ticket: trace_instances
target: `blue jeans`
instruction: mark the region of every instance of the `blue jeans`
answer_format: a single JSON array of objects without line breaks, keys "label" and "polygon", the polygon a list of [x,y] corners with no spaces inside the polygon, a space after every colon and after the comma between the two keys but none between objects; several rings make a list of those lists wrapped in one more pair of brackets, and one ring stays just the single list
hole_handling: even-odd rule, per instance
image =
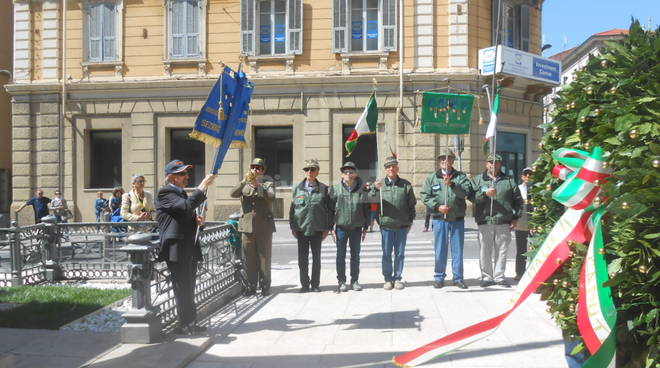
[{"label": "blue jeans", "polygon": [[464,220],[450,221],[445,221],[439,218],[433,218],[434,236],[435,262],[434,277],[435,281],[444,281],[446,274],[446,264],[447,264],[449,241],[451,245],[453,282],[463,281],[463,259],[464,237]]},{"label": "blue jeans", "polygon": [[[391,282],[402,279],[402,273],[404,265],[405,253],[405,248],[408,231],[408,227],[407,227],[394,230],[386,229],[385,228],[381,229],[383,254],[382,259],[382,270],[384,278],[386,282]],[[394,250],[394,265],[392,262],[392,253]]]},{"label": "blue jeans", "polygon": [[351,284],[352,284],[359,279],[360,252],[362,228],[350,229],[344,229],[337,226],[335,231],[337,244],[337,251],[336,264],[337,278],[339,283],[346,283],[346,274],[345,270],[346,266],[345,262],[347,242],[349,244],[351,257],[350,262],[350,266]]}]

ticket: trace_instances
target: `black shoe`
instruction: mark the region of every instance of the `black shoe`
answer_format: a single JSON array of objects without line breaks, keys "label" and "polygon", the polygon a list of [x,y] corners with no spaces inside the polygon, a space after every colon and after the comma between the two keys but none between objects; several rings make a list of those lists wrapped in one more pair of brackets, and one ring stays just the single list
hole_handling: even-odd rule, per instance
[{"label": "black shoe", "polygon": [[313,292],[317,292],[317,293],[321,292],[321,289],[318,287],[314,287],[310,290]]},{"label": "black shoe", "polygon": [[520,280],[522,277],[522,275],[516,275],[514,278],[515,281],[520,281]]},{"label": "black shoe", "polygon": [[299,293],[305,293],[309,292],[310,289],[307,287],[302,287],[299,291]]},{"label": "black shoe", "polygon": [[462,281],[456,281],[455,283],[454,281],[454,286],[455,286],[461,289],[466,289],[468,288],[466,284]]},{"label": "black shoe", "polygon": [[433,287],[437,289],[445,287],[444,286],[444,281],[436,281],[433,283]]},{"label": "black shoe", "polygon": [[256,294],[256,290],[251,288],[246,290],[244,295],[247,296],[251,296]]},{"label": "black shoe", "polygon": [[270,291],[269,288],[265,288],[261,290],[261,295],[265,297],[265,296],[269,296],[270,295]]},{"label": "black shoe", "polygon": [[480,286],[481,287],[488,287],[496,284],[492,281],[488,281],[485,280],[481,281]]},{"label": "black shoe", "polygon": [[497,281],[497,285],[507,288],[510,288],[511,286],[507,281],[503,280],[498,282]]},{"label": "black shoe", "polygon": [[192,335],[198,334],[207,331],[207,329],[205,326],[201,326],[196,324],[191,324],[186,327],[181,330],[183,330],[185,334]]}]

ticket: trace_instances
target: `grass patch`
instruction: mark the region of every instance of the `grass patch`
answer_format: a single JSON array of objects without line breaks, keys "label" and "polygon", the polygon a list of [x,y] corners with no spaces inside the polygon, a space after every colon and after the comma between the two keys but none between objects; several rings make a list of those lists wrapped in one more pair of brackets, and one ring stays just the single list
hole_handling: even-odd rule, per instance
[{"label": "grass patch", "polygon": [[44,329],[57,329],[61,326],[114,302],[129,296],[131,289],[115,290],[105,290],[99,289],[53,286],[18,286],[7,288],[0,288],[0,303],[20,304],[20,306],[7,311],[0,311],[0,327],[11,328]]}]

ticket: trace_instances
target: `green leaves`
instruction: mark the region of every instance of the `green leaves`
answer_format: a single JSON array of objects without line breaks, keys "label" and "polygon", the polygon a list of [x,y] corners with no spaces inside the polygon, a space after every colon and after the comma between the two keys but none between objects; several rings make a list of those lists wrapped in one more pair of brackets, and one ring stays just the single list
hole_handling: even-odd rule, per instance
[{"label": "green leaves", "polygon": [[[605,200],[607,212],[602,226],[609,272],[612,277],[606,284],[611,286],[618,312],[619,330],[626,333],[617,336],[617,345],[620,352],[617,366],[659,366],[660,306],[657,293],[660,288],[660,227],[658,219],[660,204],[660,168],[654,167],[654,160],[660,160],[660,39],[660,29],[645,32],[636,20],[630,27],[629,36],[618,42],[607,42],[600,56],[593,57],[585,68],[576,74],[576,79],[562,90],[554,102],[558,108],[550,115],[553,121],[543,126],[548,132],[542,140],[544,147],[535,163],[536,169],[533,178],[532,201],[547,207],[532,213],[530,227],[536,231],[530,242],[530,252],[534,253],[565,209],[552,199],[552,191],[545,188],[550,185],[554,188],[561,184],[550,174],[555,163],[550,154],[558,148],[570,148],[590,151],[597,145],[607,152],[606,160],[613,173],[611,178],[601,186],[602,192],[598,195]],[[551,314],[566,336],[579,336],[575,315],[580,273],[586,248],[585,243],[570,247],[573,254],[540,289],[549,307]]]}]

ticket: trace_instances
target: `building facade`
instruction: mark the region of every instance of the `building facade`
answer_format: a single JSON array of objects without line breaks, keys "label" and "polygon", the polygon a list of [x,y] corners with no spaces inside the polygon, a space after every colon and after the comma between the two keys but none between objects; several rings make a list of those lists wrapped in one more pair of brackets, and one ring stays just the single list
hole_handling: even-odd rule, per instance
[{"label": "building facade", "polygon": [[[215,187],[209,191],[210,218],[221,220],[240,206],[228,193],[243,176],[254,156],[266,158],[267,172],[277,183],[276,217],[284,217],[290,203],[291,187],[303,178],[301,167],[305,159],[317,158],[321,166],[320,180],[329,184],[340,180],[339,168],[345,160],[343,145],[375,87],[379,111],[378,134],[360,142],[352,156],[365,180],[384,175],[375,162],[392,151],[398,153],[402,177],[408,178],[419,191],[426,177],[437,168],[436,155],[449,143],[453,148],[458,138],[420,133],[421,91],[431,90],[470,93],[481,96],[472,117],[471,135],[462,136],[461,168],[470,175],[483,171],[486,159],[482,149],[486,126],[478,124],[481,116],[488,120],[488,105],[482,86],[492,80],[478,73],[478,50],[494,44],[494,24],[500,23],[500,44],[540,54],[542,0],[233,0],[14,0],[14,81],[7,88],[13,98],[13,209],[29,198],[36,188],[43,188],[47,196],[61,187],[79,222],[93,220],[93,202],[99,189],[107,194],[115,186],[129,187],[132,174],[145,175],[148,190],[155,191],[164,183],[163,170],[169,160],[177,158],[194,163],[193,183],[212,167],[215,149],[187,137],[223,63],[235,68],[240,64],[255,85],[247,131],[248,148],[228,152]],[[498,134],[498,148],[505,156],[505,167],[515,176],[535,159],[543,112],[541,99],[546,89],[509,77],[503,83]],[[501,22],[493,22],[499,2],[503,5]],[[30,214],[23,213],[23,223],[29,222]]]},{"label": "building facade", "polygon": [[12,130],[11,101],[10,96],[4,88],[6,84],[10,83],[13,57],[13,21],[12,2],[0,2],[0,47],[3,51],[0,55],[0,227],[4,227],[9,224],[10,212],[9,210],[12,199],[11,192],[11,157],[12,153],[11,148]]}]

